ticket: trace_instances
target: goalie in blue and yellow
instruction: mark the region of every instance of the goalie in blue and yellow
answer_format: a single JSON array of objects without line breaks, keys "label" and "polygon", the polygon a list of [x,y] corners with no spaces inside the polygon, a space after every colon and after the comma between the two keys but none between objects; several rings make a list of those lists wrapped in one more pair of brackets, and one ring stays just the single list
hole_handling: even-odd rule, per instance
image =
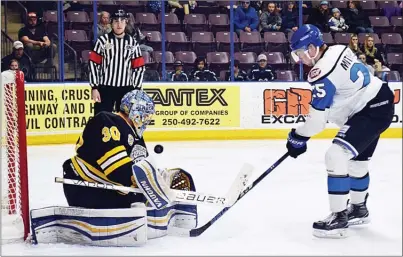
[{"label": "goalie in blue and yellow", "polygon": [[143,193],[130,193],[105,189],[64,184],[64,193],[69,207],[53,207],[43,208],[31,211],[31,222],[35,243],[63,242],[64,243],[109,246],[136,246],[144,243],[149,239],[166,235],[169,226],[181,227],[190,229],[197,226],[197,209],[195,205],[181,204],[172,201],[169,193],[171,189],[196,191],[191,174],[181,169],[158,169],[153,161],[149,156],[143,136],[144,131],[150,123],[155,110],[154,102],[144,91],[135,89],[124,96],[118,113],[100,112],[89,121],[76,144],[76,155],[64,162],[63,167],[64,178],[68,179],[129,187],[135,187],[147,185],[147,189],[140,187]]}]

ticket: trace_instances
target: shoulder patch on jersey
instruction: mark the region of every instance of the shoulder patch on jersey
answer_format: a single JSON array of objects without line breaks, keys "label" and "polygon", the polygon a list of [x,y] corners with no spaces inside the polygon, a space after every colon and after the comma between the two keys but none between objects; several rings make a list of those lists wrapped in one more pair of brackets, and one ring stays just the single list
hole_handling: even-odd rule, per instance
[{"label": "shoulder patch on jersey", "polygon": [[321,73],[321,69],[319,68],[315,68],[311,69],[311,70],[309,74],[309,76],[312,80],[313,79],[320,75]]},{"label": "shoulder patch on jersey", "polygon": [[[316,76],[313,76],[314,74],[308,76],[308,83],[312,83],[322,78],[327,76],[331,73],[332,73],[338,62],[343,53],[349,47],[342,45],[336,45],[334,46],[330,46],[326,51],[323,56],[315,65],[312,69],[311,72],[315,69],[320,69],[320,73],[316,74]],[[313,72],[317,73],[317,71]]]},{"label": "shoulder patch on jersey", "polygon": [[134,141],[134,137],[130,134],[128,136],[128,143],[131,147],[133,145]]}]

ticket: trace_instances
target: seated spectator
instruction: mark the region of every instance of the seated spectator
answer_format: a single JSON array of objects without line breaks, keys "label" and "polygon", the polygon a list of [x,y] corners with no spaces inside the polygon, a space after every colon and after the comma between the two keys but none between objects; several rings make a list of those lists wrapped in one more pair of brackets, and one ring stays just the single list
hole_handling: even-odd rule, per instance
[{"label": "seated spectator", "polygon": [[262,32],[274,31],[278,31],[281,29],[282,21],[281,17],[276,7],[275,3],[271,2],[267,5],[267,10],[261,14],[260,18],[260,22],[262,27]]},{"label": "seated spectator", "polygon": [[368,64],[373,65],[377,62],[381,62],[383,65],[384,61],[384,60],[381,52],[375,47],[374,43],[374,39],[370,36],[368,36],[365,41],[363,46],[362,51],[366,56],[367,62]]},{"label": "seated spectator", "polygon": [[141,51],[150,53],[154,51],[153,48],[147,45],[146,45],[148,41],[150,38],[150,36],[146,36],[141,32],[139,27],[133,22],[128,21],[125,32],[130,35],[134,37],[139,44]]},{"label": "seated spectator", "polygon": [[202,57],[197,57],[195,61],[195,66],[194,70],[190,73],[189,77],[189,81],[218,81],[216,75],[213,71],[208,70],[206,67],[206,60]]},{"label": "seated spectator", "polygon": [[272,81],[276,79],[276,77],[275,73],[273,69],[270,65],[267,64],[267,56],[264,54],[260,54],[258,57],[258,66],[253,68],[248,76],[250,81]]},{"label": "seated spectator", "polygon": [[16,59],[12,59],[9,64],[9,70],[19,70],[19,64],[17,60]]},{"label": "seated spectator", "polygon": [[162,9],[162,5],[161,1],[148,1],[147,4],[147,11],[151,13],[153,13],[157,15],[159,15],[160,14]]},{"label": "seated spectator", "polygon": [[375,70],[375,74],[376,76],[384,81],[387,81],[387,73],[391,70],[380,62],[381,61],[376,60],[374,65],[373,66]]},{"label": "seated spectator", "polygon": [[346,22],[349,26],[349,32],[356,33],[374,33],[374,32],[371,26],[371,23],[368,16],[364,10],[362,8],[359,2],[360,1],[349,1],[348,3],[348,7],[345,13],[344,17],[346,21]]},{"label": "seated spectator", "polygon": [[[234,60],[234,81],[247,81],[247,73],[243,70],[239,69],[239,64],[240,64],[239,60]],[[231,81],[231,72],[229,71],[227,71],[225,75],[225,81]]]},{"label": "seated spectator", "polygon": [[341,15],[341,13],[339,9],[338,8],[334,8],[333,7],[332,12],[333,17],[331,18],[330,19],[328,23],[329,27],[332,32],[345,32],[347,31],[349,27],[345,22],[344,18]]},{"label": "seated spectator", "polygon": [[403,0],[400,4],[400,6],[390,6],[382,8],[383,14],[388,18],[389,22],[391,21],[391,17],[394,16],[402,16],[402,6]]},{"label": "seated spectator", "polygon": [[314,25],[318,27],[321,31],[326,32],[328,31],[328,21],[330,17],[329,9],[329,5],[328,1],[321,1],[319,7],[312,10],[310,14],[306,23]]},{"label": "seated spectator", "polygon": [[111,24],[110,21],[110,15],[108,12],[104,11],[101,12],[101,13],[99,22],[97,26],[97,36],[99,37],[102,35],[110,33],[112,30]]},{"label": "seated spectator", "polygon": [[[55,45],[51,43],[47,35],[46,30],[43,23],[37,24],[37,14],[34,12],[29,12],[28,15],[28,21],[25,27],[21,28],[18,33],[18,37],[22,42],[27,49],[27,53],[31,56],[33,63],[39,63],[46,59],[48,64],[52,66],[52,60],[57,50]],[[53,48],[53,51],[50,49]]]},{"label": "seated spectator", "polygon": [[183,25],[184,18],[185,14],[189,14],[190,13],[196,8],[197,4],[197,2],[195,1],[185,1],[173,0],[169,0],[168,3],[169,7],[171,12],[176,14],[181,24]]},{"label": "seated spectator", "polygon": [[375,71],[374,67],[373,67],[366,62],[366,55],[364,53],[360,53],[359,55],[358,53],[358,57],[361,61],[368,69],[372,75],[375,75]]},{"label": "seated spectator", "polygon": [[282,14],[282,30],[287,34],[292,31],[295,32],[298,28],[298,11],[297,9],[294,1],[289,1],[287,5],[287,9],[283,9]]},{"label": "seated spectator", "polygon": [[249,32],[256,31],[259,25],[259,19],[256,11],[254,8],[250,7],[250,1],[242,1],[242,7],[239,7],[235,9],[234,18],[234,28],[238,35],[239,35],[241,31]]},{"label": "seated spectator", "polygon": [[17,60],[18,64],[19,64],[19,68],[24,74],[25,80],[29,82],[33,80],[34,76],[34,70],[32,66],[32,64],[29,57],[24,53],[24,48],[23,43],[19,41],[15,41],[13,44],[13,52],[9,55],[6,56],[2,58],[1,71],[9,70],[9,66],[11,62],[11,60]]},{"label": "seated spectator", "polygon": [[356,34],[352,34],[350,38],[349,44],[349,48],[357,55],[362,53],[361,49],[359,48],[359,44],[358,35]]},{"label": "seated spectator", "polygon": [[173,65],[175,70],[169,73],[168,72],[167,80],[170,81],[188,81],[188,77],[184,71],[183,70],[183,62],[179,60],[176,60]]}]

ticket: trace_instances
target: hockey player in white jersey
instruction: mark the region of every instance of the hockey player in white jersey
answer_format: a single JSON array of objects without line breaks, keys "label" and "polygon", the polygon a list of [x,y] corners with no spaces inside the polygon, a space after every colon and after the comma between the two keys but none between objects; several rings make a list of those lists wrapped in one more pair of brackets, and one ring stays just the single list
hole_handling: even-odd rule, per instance
[{"label": "hockey player in white jersey", "polygon": [[371,74],[365,66],[348,47],[343,45],[327,46],[322,39],[322,35],[319,29],[312,25],[303,25],[293,35],[291,39],[292,56],[296,62],[300,62],[312,67],[308,76],[308,81],[312,86],[312,99],[308,117],[303,125],[291,130],[286,145],[290,156],[296,158],[307,150],[306,143],[310,138],[324,129],[327,121],[337,124],[341,128],[330,146],[325,155],[325,163],[328,175],[327,183],[331,214],[328,218],[313,223],[313,234],[318,237],[342,238],[347,236],[348,227],[352,225],[364,224],[369,222],[369,213],[366,206],[369,182],[368,163],[374,152],[381,133],[390,126],[394,112],[393,98],[394,94],[387,84]]}]

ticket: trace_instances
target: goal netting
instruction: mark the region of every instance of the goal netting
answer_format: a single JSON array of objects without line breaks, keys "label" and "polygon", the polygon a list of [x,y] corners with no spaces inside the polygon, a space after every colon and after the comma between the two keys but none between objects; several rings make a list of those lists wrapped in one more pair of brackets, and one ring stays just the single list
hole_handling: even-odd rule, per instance
[{"label": "goal netting", "polygon": [[8,243],[24,240],[29,232],[29,217],[27,163],[27,157],[25,117],[24,77],[23,72],[8,70],[1,73],[2,83],[0,90],[1,94],[1,163],[0,161],[2,183],[1,186],[2,211],[1,228],[1,244]]}]

